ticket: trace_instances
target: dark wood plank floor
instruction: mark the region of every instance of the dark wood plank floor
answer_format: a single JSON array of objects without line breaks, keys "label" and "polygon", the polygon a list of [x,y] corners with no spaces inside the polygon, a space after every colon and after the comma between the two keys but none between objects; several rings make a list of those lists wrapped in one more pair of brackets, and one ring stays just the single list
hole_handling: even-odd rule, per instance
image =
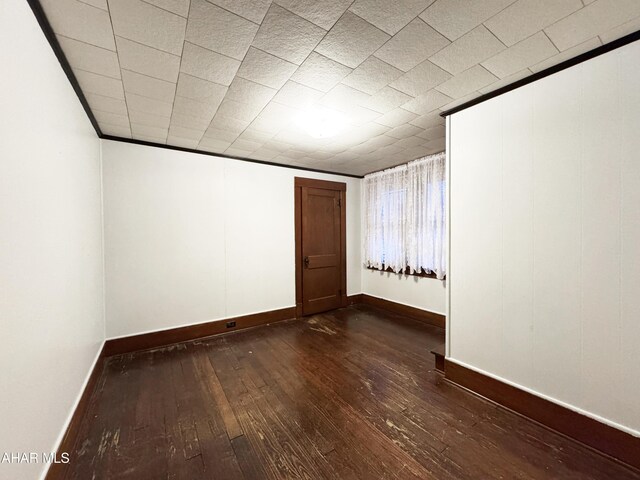
[{"label": "dark wood plank floor", "polygon": [[331,479],[622,479],[639,478],[633,472],[567,439],[444,382],[433,370],[432,348],[445,340],[442,330],[367,306],[355,306],[333,312],[151,351],[109,358],[82,429],[82,442],[74,453],[68,479],[282,479],[286,478]]}]

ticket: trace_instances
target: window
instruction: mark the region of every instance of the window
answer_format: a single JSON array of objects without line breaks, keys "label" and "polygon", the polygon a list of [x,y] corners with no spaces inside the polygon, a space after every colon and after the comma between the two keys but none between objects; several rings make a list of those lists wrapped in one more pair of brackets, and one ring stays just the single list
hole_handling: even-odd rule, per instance
[{"label": "window", "polygon": [[365,176],[364,183],[364,203],[366,219],[365,230],[365,266],[382,270],[389,268],[397,273],[408,271],[412,273],[421,272],[432,273],[442,279],[446,274],[446,224],[445,205],[446,199],[445,154],[441,153],[417,160],[402,166]]}]

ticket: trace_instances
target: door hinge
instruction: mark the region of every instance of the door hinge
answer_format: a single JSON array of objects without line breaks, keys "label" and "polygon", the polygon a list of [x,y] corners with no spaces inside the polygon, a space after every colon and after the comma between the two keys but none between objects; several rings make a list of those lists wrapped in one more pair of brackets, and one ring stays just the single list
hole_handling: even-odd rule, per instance
[{"label": "door hinge", "polygon": [[339,197],[337,200],[337,206],[340,207],[341,207],[341,200]]}]

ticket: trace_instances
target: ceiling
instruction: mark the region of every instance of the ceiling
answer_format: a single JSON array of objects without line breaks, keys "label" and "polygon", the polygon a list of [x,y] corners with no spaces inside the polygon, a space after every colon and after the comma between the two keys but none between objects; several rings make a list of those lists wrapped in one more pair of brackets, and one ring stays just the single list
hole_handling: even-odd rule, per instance
[{"label": "ceiling", "polygon": [[[145,0],[40,0],[46,16],[104,134],[289,165],[360,175],[444,150],[445,126],[438,113],[640,29],[640,1],[636,0]],[[313,111],[336,116],[336,123],[347,122],[342,131],[329,138],[315,138],[308,134],[300,117]]]}]

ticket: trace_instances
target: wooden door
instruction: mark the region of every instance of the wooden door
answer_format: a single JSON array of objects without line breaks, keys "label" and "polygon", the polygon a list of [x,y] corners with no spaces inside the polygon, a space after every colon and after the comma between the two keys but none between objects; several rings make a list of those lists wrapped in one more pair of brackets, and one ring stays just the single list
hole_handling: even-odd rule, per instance
[{"label": "wooden door", "polygon": [[296,238],[297,308],[299,315],[308,315],[338,308],[346,304],[346,244],[344,195],[346,190],[346,184],[308,179],[296,178]]}]

